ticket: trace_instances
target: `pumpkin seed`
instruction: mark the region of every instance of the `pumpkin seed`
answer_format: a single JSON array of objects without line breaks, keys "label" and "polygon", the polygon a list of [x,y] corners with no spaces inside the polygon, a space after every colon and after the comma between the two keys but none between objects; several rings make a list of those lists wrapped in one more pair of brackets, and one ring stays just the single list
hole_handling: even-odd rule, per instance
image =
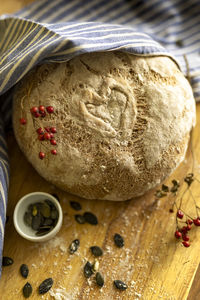
[{"label": "pumpkin seed", "polygon": [[55,207],[52,211],[51,209],[51,218],[54,219],[58,219],[58,212],[56,208]]},{"label": "pumpkin seed", "polygon": [[29,210],[29,212],[25,212],[24,217],[24,221],[26,225],[31,226],[32,222],[32,218],[33,218],[32,214]]},{"label": "pumpkin seed", "polygon": [[53,202],[48,199],[45,199],[45,203],[46,203],[52,208],[50,209],[55,209],[55,207],[53,203],[51,203]]},{"label": "pumpkin seed", "polygon": [[90,246],[90,249],[92,253],[95,257],[98,257],[103,255],[103,251],[100,247],[96,246],[92,246],[91,248]]},{"label": "pumpkin seed", "polygon": [[92,277],[90,276],[94,273],[92,264],[88,261],[87,262],[84,267],[84,274],[86,278]]},{"label": "pumpkin seed", "polygon": [[75,216],[75,220],[80,224],[84,224],[86,222],[84,216],[79,214],[76,214]]},{"label": "pumpkin seed", "polygon": [[81,210],[82,208],[80,203],[75,201],[70,201],[70,204],[73,209],[77,211]]},{"label": "pumpkin seed", "polygon": [[162,184],[162,191],[166,193],[169,192],[169,187],[166,185]]},{"label": "pumpkin seed", "polygon": [[71,254],[75,253],[78,249],[80,244],[80,241],[77,239],[76,239],[73,241],[72,242],[69,247],[69,250],[70,254]]},{"label": "pumpkin seed", "polygon": [[99,271],[98,273],[97,271],[96,275],[95,279],[96,277],[96,282],[98,286],[103,287],[104,283],[104,279],[101,273]]},{"label": "pumpkin seed", "polygon": [[32,216],[36,216],[38,212],[36,204],[35,206],[34,204],[32,212]]},{"label": "pumpkin seed", "polygon": [[124,246],[124,241],[123,237],[119,234],[116,233],[114,236],[114,241],[116,246],[120,248]]},{"label": "pumpkin seed", "polygon": [[96,258],[95,261],[93,265],[93,269],[95,272],[98,271],[99,267],[99,262]]},{"label": "pumpkin seed", "polygon": [[39,210],[40,212],[44,203],[42,202],[37,202],[33,204],[37,207],[38,212]]},{"label": "pumpkin seed", "polygon": [[14,261],[13,260],[12,258],[5,256],[4,256],[2,260],[2,266],[8,266],[12,265]]},{"label": "pumpkin seed", "polygon": [[43,216],[40,214],[37,215],[32,218],[32,222],[31,226],[33,230],[39,230],[40,226],[43,224],[44,220]]},{"label": "pumpkin seed", "polygon": [[126,290],[128,288],[127,283],[126,285],[123,281],[119,280],[115,280],[114,283],[115,287],[120,290]]},{"label": "pumpkin seed", "polygon": [[52,278],[48,278],[42,282],[39,287],[39,294],[44,294],[50,290],[53,284],[53,280]]},{"label": "pumpkin seed", "polygon": [[44,202],[42,206],[40,211],[42,215],[46,218],[49,218],[51,214],[51,208],[48,204]]},{"label": "pumpkin seed", "polygon": [[191,185],[194,180],[194,174],[192,173],[188,173],[184,179],[184,180],[188,185],[189,187]]},{"label": "pumpkin seed", "polygon": [[23,294],[25,298],[29,298],[32,293],[32,287],[30,283],[28,282],[24,285],[23,290]]},{"label": "pumpkin seed", "polygon": [[27,278],[29,273],[29,270],[27,265],[26,264],[22,264],[20,268],[20,272],[22,276],[22,277]]},{"label": "pumpkin seed", "polygon": [[93,213],[89,212],[85,212],[83,215],[87,223],[91,224],[92,225],[97,225],[98,223],[98,219],[97,218]]},{"label": "pumpkin seed", "polygon": [[51,226],[47,227],[41,228],[34,234],[37,236],[42,236],[50,232],[52,228]]},{"label": "pumpkin seed", "polygon": [[43,221],[43,226],[49,226],[53,224],[53,222],[55,221],[50,218],[45,218],[44,223]]},{"label": "pumpkin seed", "polygon": [[33,204],[30,204],[28,207],[28,211],[32,214],[33,208]]},{"label": "pumpkin seed", "polygon": [[28,206],[28,211],[25,212],[24,217],[24,221],[26,225],[30,226],[33,230],[37,231],[35,235],[40,236],[47,234],[52,228],[56,226],[58,219],[58,215],[59,217],[58,211],[55,206],[49,199],[45,199],[44,202],[37,202]]}]

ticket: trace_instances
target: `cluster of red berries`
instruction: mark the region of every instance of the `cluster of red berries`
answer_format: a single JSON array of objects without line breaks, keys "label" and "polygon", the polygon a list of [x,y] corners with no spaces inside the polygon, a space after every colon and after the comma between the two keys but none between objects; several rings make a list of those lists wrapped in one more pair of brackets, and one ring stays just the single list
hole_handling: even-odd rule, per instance
[{"label": "cluster of red berries", "polygon": [[[35,118],[41,117],[45,117],[46,116],[46,112],[50,114],[54,112],[54,108],[51,106],[47,106],[45,111],[45,107],[42,105],[41,105],[38,107],[35,106],[30,109],[30,110],[32,114]],[[20,118],[20,122],[23,126],[24,125],[27,123],[27,120],[24,118]]]},{"label": "cluster of red berries", "polygon": [[[38,134],[38,139],[41,141],[51,141],[49,142],[53,145],[57,145],[57,143],[54,137],[54,134],[57,132],[56,127],[46,127],[45,126],[44,131],[41,127],[36,130]],[[42,159],[45,157],[45,153],[43,152],[39,152],[39,158]],[[57,150],[56,149],[52,149],[51,152],[51,154],[55,155],[57,154]]]},{"label": "cluster of red berries", "polygon": [[47,106],[45,111],[45,107],[42,105],[41,105],[38,107],[35,106],[30,109],[30,110],[32,114],[35,118],[41,117],[45,117],[46,116],[46,112],[50,114],[54,112],[54,108],[51,106]]},{"label": "cluster of red berries", "polygon": [[[183,242],[182,243],[184,247],[189,247],[190,245],[189,241],[190,239],[188,235],[188,233],[191,229],[193,223],[196,226],[200,226],[200,219],[199,217],[195,219],[187,219],[184,226],[181,228],[177,228],[176,232],[175,233],[175,238],[180,239],[182,238]],[[183,219],[184,215],[184,213],[180,210],[178,210],[177,213],[177,218],[179,219]]]},{"label": "cluster of red berries", "polygon": [[[54,137],[54,134],[57,132],[56,127],[45,127],[43,130],[41,127],[36,130],[37,134],[38,132],[38,137],[39,141],[50,141],[51,145],[57,145],[57,143]],[[54,113],[54,109],[53,106],[47,106],[45,109],[45,106],[41,105],[39,107],[35,106],[30,109],[31,113],[35,118],[42,117],[42,118],[46,116],[46,112],[47,113],[51,114]],[[44,159],[45,155],[45,153],[41,151],[39,153],[39,157],[40,159]],[[20,122],[23,126],[24,125],[27,123],[26,119],[22,118],[21,117]],[[56,149],[52,149],[51,152],[51,154],[55,155],[57,154],[57,150]]]}]

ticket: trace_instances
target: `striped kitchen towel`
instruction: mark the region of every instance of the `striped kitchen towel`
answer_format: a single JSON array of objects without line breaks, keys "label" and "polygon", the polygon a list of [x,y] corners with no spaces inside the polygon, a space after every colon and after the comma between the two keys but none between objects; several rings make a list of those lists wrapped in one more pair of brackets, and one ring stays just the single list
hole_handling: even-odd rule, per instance
[{"label": "striped kitchen towel", "polygon": [[0,88],[2,117],[0,124],[0,242],[0,258],[2,252],[6,211],[6,206],[8,183],[8,165],[6,145],[3,133],[3,125],[2,120],[7,121],[11,113],[12,87],[33,67],[44,62],[59,62],[66,61],[77,55],[88,52],[117,50],[124,51],[137,55],[167,55],[176,61],[182,71],[189,79],[193,89],[195,98],[200,101],[200,0],[171,0],[167,1],[157,0],[40,0],[31,4],[15,14],[11,15],[4,15],[0,17]]}]

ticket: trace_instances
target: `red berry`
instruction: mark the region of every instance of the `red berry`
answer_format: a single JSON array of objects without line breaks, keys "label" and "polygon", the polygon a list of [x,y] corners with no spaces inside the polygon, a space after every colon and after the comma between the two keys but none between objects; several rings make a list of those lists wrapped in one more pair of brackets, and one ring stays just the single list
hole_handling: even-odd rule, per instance
[{"label": "red berry", "polygon": [[50,140],[50,134],[47,132],[45,132],[44,135],[44,139],[46,140]]},{"label": "red berry", "polygon": [[182,237],[182,236],[181,232],[177,230],[175,233],[175,237],[178,239]]},{"label": "red berry", "polygon": [[184,246],[185,247],[190,247],[190,243],[187,241],[183,241],[182,243]]},{"label": "red berry", "polygon": [[38,128],[37,131],[38,134],[43,134],[44,132],[42,128]]},{"label": "red berry", "polygon": [[44,139],[44,134],[42,134],[38,136],[38,139],[41,141],[45,140]]},{"label": "red berry", "polygon": [[46,112],[44,111],[45,112],[41,112],[41,117],[45,117],[46,116]]},{"label": "red berry", "polygon": [[52,145],[56,145],[57,143],[55,139],[51,139],[51,141],[50,141]]},{"label": "red berry", "polygon": [[30,110],[32,114],[38,113],[39,109],[38,111],[38,107],[32,107]]},{"label": "red berry", "polygon": [[177,213],[177,217],[180,219],[182,219],[184,215],[182,211],[180,210],[178,210]]},{"label": "red berry", "polygon": [[194,222],[190,219],[189,219],[185,222],[190,225]]},{"label": "red berry", "polygon": [[26,119],[22,118],[20,118],[20,122],[23,126],[24,125],[27,123]]},{"label": "red berry", "polygon": [[42,105],[40,105],[39,108],[39,112],[41,113],[45,112],[45,107]]},{"label": "red berry", "polygon": [[182,239],[185,241],[189,241],[190,238],[188,237],[190,236],[184,235],[183,234]]},{"label": "red berry", "polygon": [[50,130],[52,133],[56,133],[57,132],[56,127],[51,127]]},{"label": "red berry", "polygon": [[52,152],[51,153],[54,155],[58,154],[56,153],[58,152],[54,149],[50,151]]},{"label": "red berry", "polygon": [[54,112],[54,108],[51,106],[47,106],[46,109],[48,113],[53,113]]},{"label": "red berry", "polygon": [[54,134],[52,133],[50,133],[50,138],[51,140],[54,136]]},{"label": "red berry", "polygon": [[33,114],[35,118],[41,117],[39,116],[41,115],[37,112],[36,112]]},{"label": "red berry", "polygon": [[187,231],[190,231],[192,227],[189,223],[186,228],[187,228]]},{"label": "red berry", "polygon": [[44,128],[46,132],[50,132],[50,128],[48,127],[46,127]]},{"label": "red berry", "polygon": [[200,219],[196,218],[198,219],[194,219],[193,222],[195,226],[200,226]]},{"label": "red berry", "polygon": [[186,226],[184,226],[181,228],[181,232],[185,234],[188,232],[186,231],[188,231]]},{"label": "red berry", "polygon": [[39,152],[39,158],[42,159],[45,157],[45,153],[43,152]]}]

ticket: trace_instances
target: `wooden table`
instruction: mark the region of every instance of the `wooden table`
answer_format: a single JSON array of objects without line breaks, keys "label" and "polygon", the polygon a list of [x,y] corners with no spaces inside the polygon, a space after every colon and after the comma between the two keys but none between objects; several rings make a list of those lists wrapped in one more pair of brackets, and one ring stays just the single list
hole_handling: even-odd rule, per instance
[{"label": "wooden table", "polygon": [[[11,174],[8,209],[9,220],[6,226],[4,255],[14,258],[14,264],[3,269],[2,277],[0,283],[0,300],[14,300],[23,299],[21,289],[27,281],[33,285],[33,293],[30,299],[56,299],[54,295],[61,293],[63,297],[57,299],[76,300],[82,299],[87,300],[93,299],[106,300],[124,299],[129,300],[139,299],[148,300],[152,299],[181,300],[187,299],[191,300],[200,299],[200,289],[199,285],[200,273],[199,264],[200,260],[199,251],[200,231],[194,227],[190,234],[192,245],[188,248],[183,247],[180,241],[176,241],[174,237],[175,225],[175,214],[168,211],[174,199],[170,197],[155,201],[154,190],[144,196],[130,201],[116,203],[103,201],[90,201],[79,198],[60,191],[40,177],[27,161],[19,149],[11,131],[8,137],[8,145],[10,154]],[[41,191],[59,194],[64,214],[64,221],[61,231],[54,239],[42,244],[31,243],[20,237],[16,232],[13,225],[12,216],[14,208],[18,200],[25,194],[34,191]],[[89,251],[89,246],[98,245],[103,248],[104,254],[99,260],[99,269],[105,278],[105,286],[101,289],[96,286],[94,278],[87,280],[83,275],[83,266],[87,260],[94,262],[94,258]],[[75,211],[69,206],[69,200],[78,200],[82,206],[82,211],[92,211],[97,215],[99,222],[97,226],[77,224],[74,220]],[[200,160],[200,105],[197,105],[197,125],[193,133],[193,143],[196,167],[195,176],[200,179],[198,164]],[[182,182],[184,177],[191,169],[191,151],[188,151],[186,159],[165,184],[169,184],[174,177]],[[31,1],[6,0],[1,2],[0,13],[13,12]],[[51,296],[49,292],[43,296],[39,296],[37,290],[40,283],[48,277],[52,277],[54,281]],[[114,233],[119,233],[125,238],[125,247],[117,248],[112,241]],[[80,238],[80,249],[71,256],[68,251],[69,244],[76,238]],[[112,284],[114,279],[120,279],[126,282],[129,286],[126,291],[118,291]],[[184,208],[193,215],[193,200],[188,192],[184,200]],[[27,280],[21,277],[19,271],[21,263],[28,264],[30,272]],[[200,194],[200,184],[196,181],[192,187],[192,192],[195,196]],[[182,184],[181,191],[185,190]]]}]

